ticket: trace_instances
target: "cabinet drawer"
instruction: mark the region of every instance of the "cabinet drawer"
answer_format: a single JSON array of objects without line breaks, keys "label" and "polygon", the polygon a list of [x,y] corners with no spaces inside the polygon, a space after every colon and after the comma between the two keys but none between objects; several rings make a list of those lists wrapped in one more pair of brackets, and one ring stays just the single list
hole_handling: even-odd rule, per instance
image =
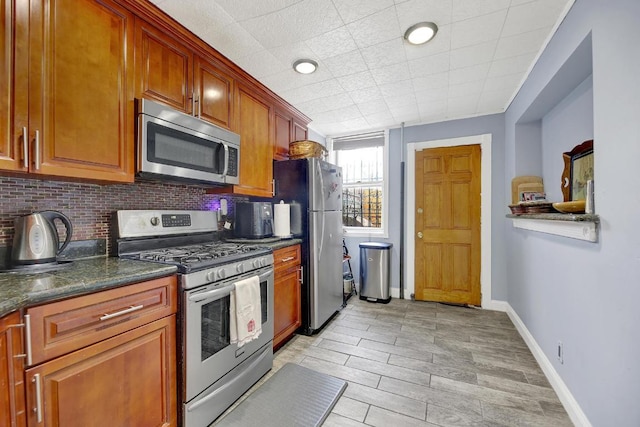
[{"label": "cabinet drawer", "polygon": [[177,276],[170,276],[48,304],[27,309],[26,314],[30,316],[31,335],[32,366],[103,340],[174,313],[177,311]]},{"label": "cabinet drawer", "polygon": [[274,267],[276,272],[300,265],[301,263],[301,256],[300,245],[295,245],[287,247],[278,249],[273,251],[274,259]]}]

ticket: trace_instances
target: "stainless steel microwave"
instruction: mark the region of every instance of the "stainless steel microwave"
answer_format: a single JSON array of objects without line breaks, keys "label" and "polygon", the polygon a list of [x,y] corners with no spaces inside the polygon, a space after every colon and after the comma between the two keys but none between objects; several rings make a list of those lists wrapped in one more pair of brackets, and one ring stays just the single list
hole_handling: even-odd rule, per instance
[{"label": "stainless steel microwave", "polygon": [[209,123],[203,120],[183,113],[153,101],[142,99],[136,99],[137,127],[137,174],[142,177],[216,184],[239,184],[240,136],[239,135]]}]

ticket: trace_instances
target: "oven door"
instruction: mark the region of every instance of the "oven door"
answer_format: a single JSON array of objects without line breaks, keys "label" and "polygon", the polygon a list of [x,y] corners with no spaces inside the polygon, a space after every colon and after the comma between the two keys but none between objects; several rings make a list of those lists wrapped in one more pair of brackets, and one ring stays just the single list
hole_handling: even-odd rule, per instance
[{"label": "oven door", "polygon": [[[184,388],[185,402],[188,402],[266,344],[273,340],[273,267],[267,267],[225,280],[189,290],[184,292],[185,322],[186,345],[183,346],[184,374],[185,381]],[[258,275],[260,283],[262,318],[262,332],[258,338],[238,348],[237,344],[231,344],[229,327],[230,313],[230,295],[236,282],[254,275]]]}]

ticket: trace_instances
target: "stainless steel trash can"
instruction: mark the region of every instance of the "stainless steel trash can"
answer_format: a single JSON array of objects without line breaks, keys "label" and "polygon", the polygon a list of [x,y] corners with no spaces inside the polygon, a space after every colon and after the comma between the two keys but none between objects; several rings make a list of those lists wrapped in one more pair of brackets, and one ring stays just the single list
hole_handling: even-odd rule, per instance
[{"label": "stainless steel trash can", "polygon": [[360,252],[360,299],[372,302],[387,303],[391,300],[390,293],[390,279],[391,275],[390,262],[391,243],[371,242],[368,242],[359,244]]}]

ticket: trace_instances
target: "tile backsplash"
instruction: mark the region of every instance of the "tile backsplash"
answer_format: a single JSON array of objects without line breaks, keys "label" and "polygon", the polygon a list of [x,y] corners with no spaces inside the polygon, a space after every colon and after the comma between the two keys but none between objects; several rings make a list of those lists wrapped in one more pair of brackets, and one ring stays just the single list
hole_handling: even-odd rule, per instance
[{"label": "tile backsplash", "polygon": [[[111,217],[114,211],[126,209],[174,209],[207,210],[219,206],[219,196],[206,194],[205,188],[190,185],[141,180],[131,184],[103,185],[54,181],[9,177],[0,177],[0,247],[11,246],[13,238],[13,222],[15,217],[43,210],[57,210],[68,216],[73,224],[73,240],[104,239],[110,240]],[[233,205],[235,198],[229,198],[229,206]]]}]

